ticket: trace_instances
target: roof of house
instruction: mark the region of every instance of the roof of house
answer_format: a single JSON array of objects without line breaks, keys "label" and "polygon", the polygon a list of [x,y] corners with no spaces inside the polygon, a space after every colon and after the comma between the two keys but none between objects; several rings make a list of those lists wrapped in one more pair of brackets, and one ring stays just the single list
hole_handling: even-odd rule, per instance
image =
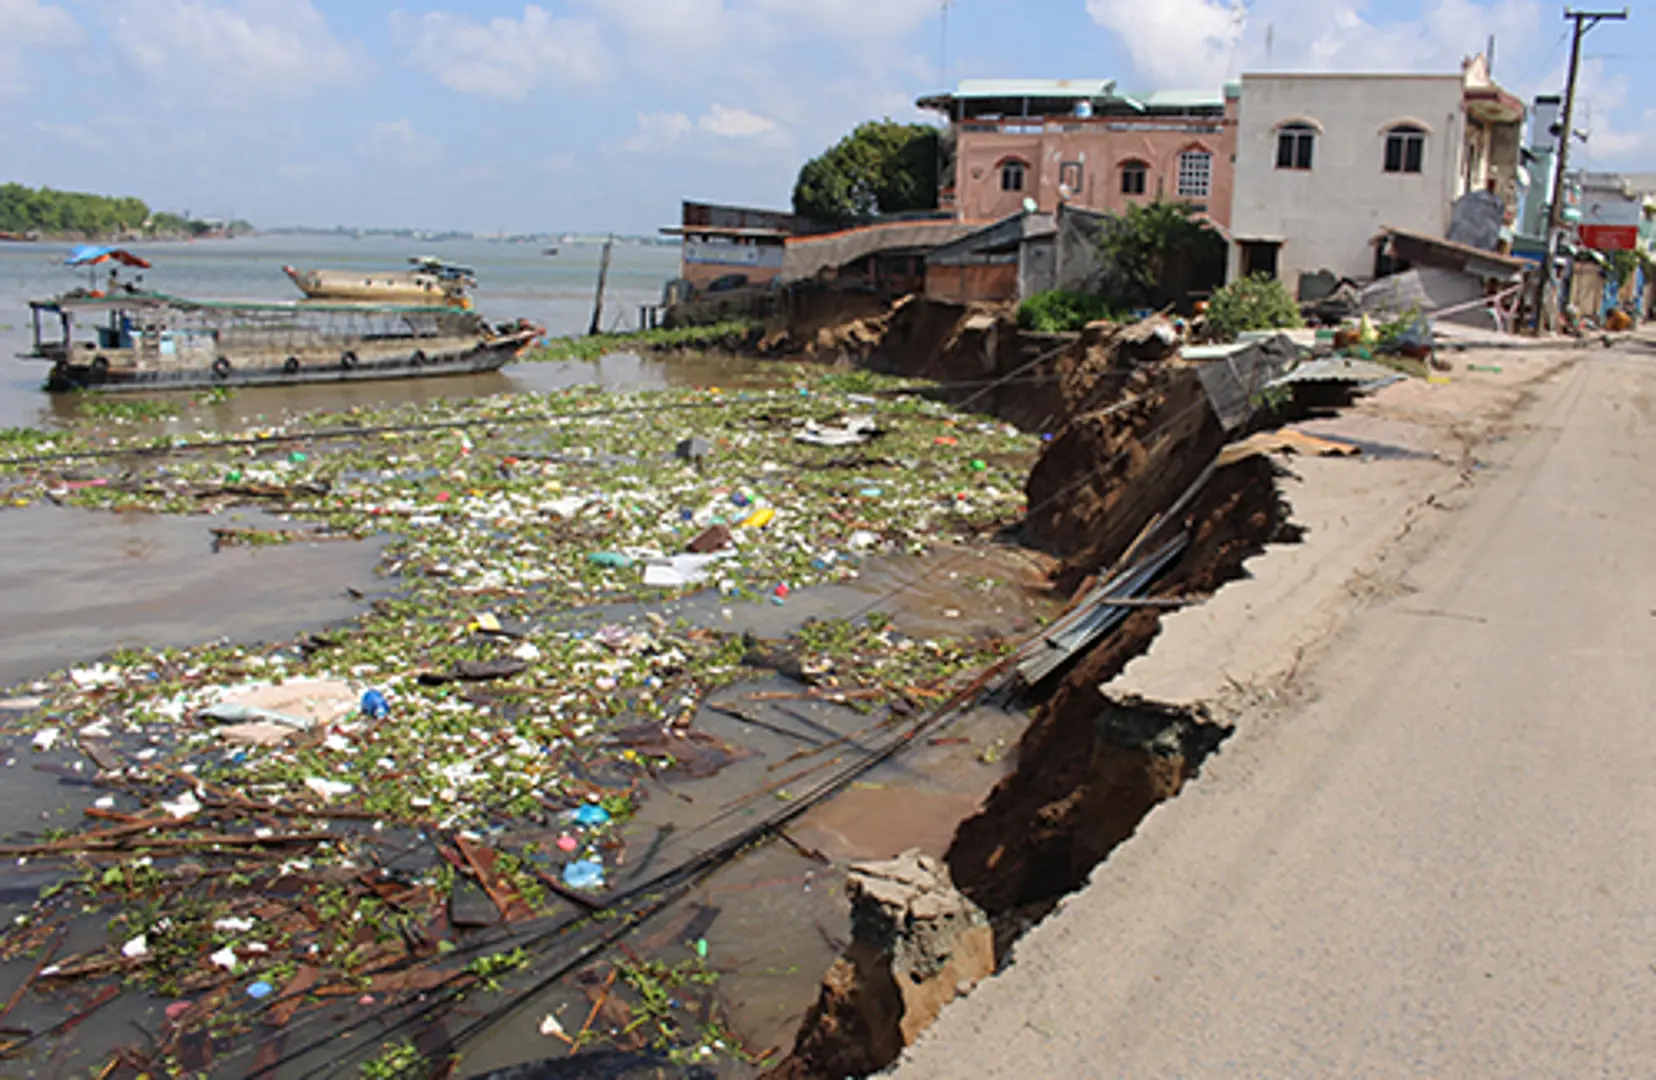
[{"label": "roof of house", "polygon": [[783,279],[789,281],[811,278],[825,269],[841,267],[873,254],[928,251],[983,228],[983,222],[964,222],[952,220],[900,222],[865,225],[823,235],[790,238],[785,249]]},{"label": "roof of house", "polygon": [[963,99],[984,98],[1055,98],[1096,99],[1117,96],[1115,80],[1094,79],[967,79],[961,81],[952,96]]},{"label": "roof of house", "polygon": [[1181,110],[1196,108],[1222,108],[1226,100],[1226,89],[1180,89],[1158,90],[1143,94],[1122,93],[1113,79],[963,79],[955,90],[920,98],[919,105],[929,108],[943,108],[951,101],[986,101],[1032,99],[1108,102],[1118,102],[1138,111]]}]

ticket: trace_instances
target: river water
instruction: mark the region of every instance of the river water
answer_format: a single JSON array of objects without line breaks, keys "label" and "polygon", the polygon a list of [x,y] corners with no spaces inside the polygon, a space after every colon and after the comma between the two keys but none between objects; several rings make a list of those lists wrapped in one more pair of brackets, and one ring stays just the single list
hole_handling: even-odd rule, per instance
[{"label": "river water", "polygon": [[[601,244],[560,245],[557,256],[547,256],[541,245],[456,239],[434,243],[379,237],[358,240],[342,236],[258,236],[234,240],[132,244],[129,248],[155,264],[142,274],[145,287],[192,298],[279,300],[300,298],[281,268],[402,269],[410,257],[427,254],[477,270],[476,298],[479,310],[494,322],[524,317],[543,325],[554,336],[585,333],[591,319]],[[28,303],[88,283],[88,272],[63,266],[68,243],[0,243],[0,427],[48,425],[74,406],[41,392],[44,365],[15,358],[31,346]],[[616,245],[606,291],[604,330],[636,328],[639,305],[660,303],[663,285],[678,274],[679,254],[677,247]],[[526,365],[504,376],[460,386],[447,379],[432,383],[426,394],[468,396],[576,382],[603,381],[544,372],[527,375],[523,386],[510,380],[529,369]],[[311,388],[306,399],[290,406],[303,409],[334,402],[344,405],[372,400],[403,400],[417,382],[391,381],[351,389],[352,400],[340,401],[338,387]],[[277,394],[308,393],[299,387]],[[319,403],[319,394],[334,395]]]}]

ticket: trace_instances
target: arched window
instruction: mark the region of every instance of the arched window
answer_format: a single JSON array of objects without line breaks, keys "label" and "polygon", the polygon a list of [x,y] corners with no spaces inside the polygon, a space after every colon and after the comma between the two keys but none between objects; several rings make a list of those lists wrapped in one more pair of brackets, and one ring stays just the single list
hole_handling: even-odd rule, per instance
[{"label": "arched window", "polygon": [[1001,190],[1008,192],[1022,192],[1025,188],[1027,163],[1021,160],[1013,158],[1009,158],[1002,161],[1000,165],[1001,183]]},{"label": "arched window", "polygon": [[1123,162],[1121,166],[1121,192],[1125,195],[1133,196],[1145,194],[1147,187],[1148,165],[1143,161],[1134,159]]},{"label": "arched window", "polygon": [[1316,131],[1309,123],[1293,122],[1279,126],[1276,165],[1277,169],[1308,170],[1312,169]]},{"label": "arched window", "polygon": [[1426,139],[1426,132],[1421,128],[1412,124],[1399,124],[1387,130],[1384,160],[1384,171],[1390,173],[1407,173],[1418,174],[1422,172]]},{"label": "arched window", "polygon": [[1176,190],[1178,197],[1188,199],[1206,199],[1210,196],[1212,180],[1212,154],[1204,149],[1194,148],[1181,152],[1178,158],[1178,166]]}]

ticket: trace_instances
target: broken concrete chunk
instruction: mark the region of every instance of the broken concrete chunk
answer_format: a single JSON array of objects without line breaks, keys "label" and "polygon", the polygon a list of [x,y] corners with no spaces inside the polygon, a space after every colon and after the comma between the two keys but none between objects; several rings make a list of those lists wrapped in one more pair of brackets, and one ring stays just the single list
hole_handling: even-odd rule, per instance
[{"label": "broken concrete chunk", "polygon": [[852,943],[824,978],[821,994],[802,1024],[792,1054],[766,1076],[768,1080],[792,1080],[874,1074],[892,1063],[935,1019],[945,1004],[994,972],[994,936],[984,913],[955,889],[945,865],[912,849],[891,861],[853,865],[845,888],[852,905]]}]

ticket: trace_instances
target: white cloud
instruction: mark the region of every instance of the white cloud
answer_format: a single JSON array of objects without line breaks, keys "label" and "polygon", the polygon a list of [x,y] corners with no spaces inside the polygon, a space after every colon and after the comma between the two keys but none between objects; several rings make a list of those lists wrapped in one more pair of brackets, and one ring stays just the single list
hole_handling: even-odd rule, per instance
[{"label": "white cloud", "polygon": [[13,47],[35,46],[40,47],[71,46],[79,43],[82,37],[81,30],[71,14],[63,7],[43,3],[39,0],[0,0],[0,40]]},{"label": "white cloud", "polygon": [[391,13],[392,35],[407,52],[409,63],[461,93],[520,101],[543,82],[558,82],[569,86],[599,82],[608,65],[598,26],[589,20],[555,18],[540,6],[528,4],[521,19],[500,16],[481,24],[466,15],[448,12],[433,12],[418,16],[399,11]]},{"label": "white cloud", "polygon": [[1201,86],[1222,82],[1241,39],[1245,10],[1240,0],[1088,0],[1087,10],[1095,22],[1119,36],[1128,49],[1137,69],[1161,86]]},{"label": "white cloud", "polygon": [[360,152],[385,162],[404,166],[430,164],[440,156],[441,144],[436,138],[419,132],[407,117],[392,121],[379,123],[370,127],[358,148]]},{"label": "white cloud", "polygon": [[757,146],[773,147],[790,143],[786,133],[775,120],[744,109],[713,103],[705,113],[695,118],[684,112],[638,113],[636,130],[632,136],[615,145],[614,149],[636,154],[659,152],[687,143],[716,153],[721,144],[747,143]]},{"label": "white cloud", "polygon": [[1249,70],[1364,71],[1455,71],[1464,57],[1483,50],[1491,33],[1497,37],[1502,57],[1520,57],[1540,39],[1541,0],[1426,0],[1411,18],[1392,18],[1373,12],[1367,0],[1258,0],[1246,5],[1240,0],[1164,0],[1150,5],[1138,0],[1088,0],[1087,9],[1096,23],[1116,34],[1126,47],[1139,74],[1159,86],[1210,86]]},{"label": "white cloud", "polygon": [[82,41],[82,31],[72,15],[62,7],[43,3],[39,0],[0,0],[0,100],[20,95],[29,89],[24,57],[28,50],[73,47]]},{"label": "white cloud", "polygon": [[699,118],[697,125],[701,130],[713,135],[728,138],[744,138],[764,135],[778,129],[775,121],[740,108],[732,108],[714,102],[707,113]]},{"label": "white cloud", "polygon": [[325,17],[307,0],[125,0],[109,9],[114,47],[127,63],[164,95],[199,106],[241,106],[266,100],[306,96],[353,79],[366,70],[366,61],[332,35]]},{"label": "white cloud", "polygon": [[[1630,100],[1629,80],[1623,75],[1607,75],[1603,60],[1590,59],[1582,64],[1578,83],[1577,110],[1573,126],[1588,133],[1586,144],[1577,143],[1571,155],[1578,155],[1580,162],[1590,167],[1620,163],[1645,152],[1655,145],[1645,130],[1620,130],[1616,114]],[[1644,124],[1649,125],[1654,110],[1644,110]]]}]

